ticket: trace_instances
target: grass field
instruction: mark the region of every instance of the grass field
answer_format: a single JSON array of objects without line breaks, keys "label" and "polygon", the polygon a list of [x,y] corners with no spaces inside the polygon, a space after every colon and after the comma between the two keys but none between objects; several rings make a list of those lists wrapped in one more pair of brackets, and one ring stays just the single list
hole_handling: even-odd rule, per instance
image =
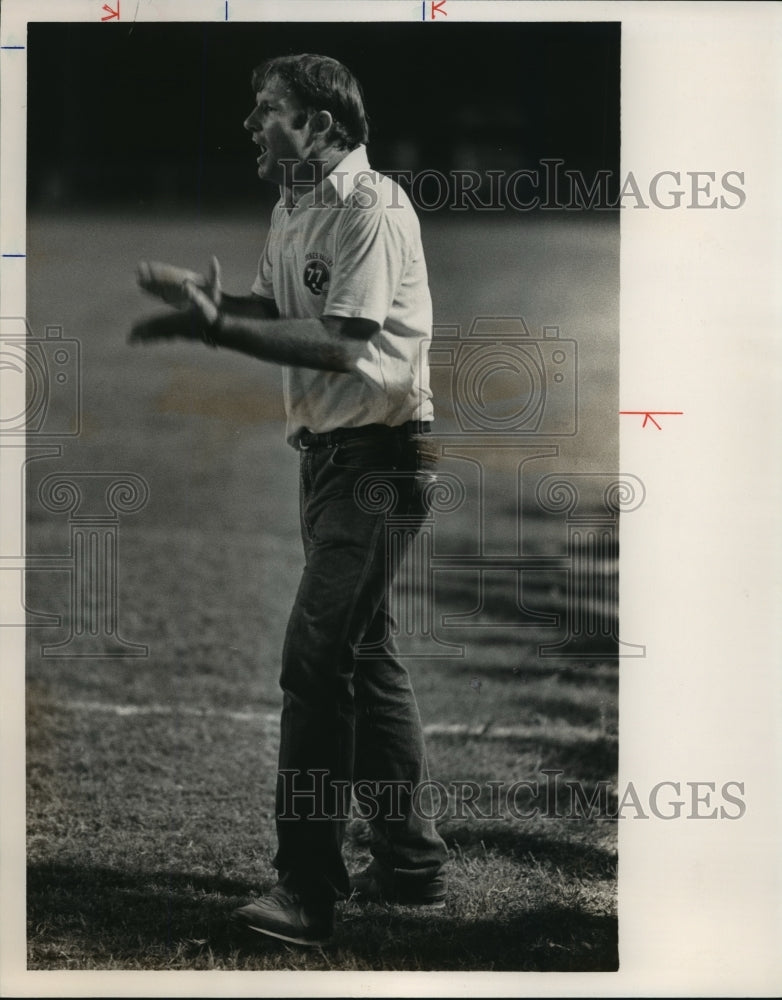
[{"label": "grass field", "polygon": [[[211,251],[221,256],[228,291],[241,291],[252,278],[262,220],[153,220],[124,217],[32,217],[28,243],[29,318],[35,333],[54,323],[82,345],[81,433],[64,443],[62,457],[34,459],[28,466],[28,551],[34,555],[68,554],[69,520],[42,508],[37,487],[50,473],[134,473],[149,485],[144,508],[119,520],[119,625],[123,639],[148,646],[146,657],[67,658],[42,656],[41,645],[65,639],[69,626],[68,574],[62,568],[28,573],[28,607],[62,616],[62,626],[28,631],[28,961],[30,969],[447,970],[590,971],[617,968],[616,824],[599,818],[480,818],[453,800],[439,826],[450,848],[451,893],[446,909],[433,914],[396,907],[343,905],[334,945],[312,951],[233,938],[225,926],[230,908],[273,883],[273,794],[280,695],[277,676],[283,632],[300,571],[295,455],[283,442],[279,374],[274,367],[182,344],[130,350],[123,341],[131,320],[150,308],[133,286],[134,261],[145,256],[202,268]],[[430,771],[442,784],[528,781],[553,768],[567,781],[588,791],[617,778],[617,664],[614,656],[540,657],[537,645],[561,639],[567,590],[564,571],[552,569],[525,577],[525,601],[535,612],[553,614],[558,626],[491,627],[518,617],[513,576],[487,573],[483,618],[471,628],[440,627],[442,639],[463,645],[462,657],[426,658],[424,641],[412,635],[404,646],[428,733]],[[523,316],[532,329],[554,323],[579,346],[579,435],[558,441],[559,455],[536,466],[539,470],[611,472],[616,469],[618,229],[612,220],[425,220],[424,232],[438,323],[468,326],[476,316]],[[474,552],[479,530],[486,551],[500,552],[519,536],[515,456],[503,449],[485,455],[485,510],[468,505],[435,521],[437,552]],[[564,517],[530,512],[522,523],[525,554],[563,554],[567,537]],[[447,571],[438,577],[437,613],[466,614],[477,604],[475,575]],[[368,860],[363,826],[353,823],[346,848],[350,868]],[[60,395],[50,400],[55,418],[73,421],[72,400]]]}]

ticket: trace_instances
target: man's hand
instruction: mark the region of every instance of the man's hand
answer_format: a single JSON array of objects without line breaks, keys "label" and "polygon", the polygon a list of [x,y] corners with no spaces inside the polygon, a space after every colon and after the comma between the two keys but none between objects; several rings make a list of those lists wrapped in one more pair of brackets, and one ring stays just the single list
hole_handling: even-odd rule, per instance
[{"label": "man's hand", "polygon": [[222,297],[219,261],[213,256],[207,277],[170,265],[146,262],[139,263],[138,278],[141,287],[179,309],[178,313],[159,314],[136,323],[132,328],[128,339],[131,344],[150,341],[179,339],[200,340],[215,347],[211,332],[218,318]]},{"label": "man's hand", "polygon": [[219,261],[214,255],[211,259],[208,277],[204,283],[200,284],[189,278],[185,279],[182,286],[188,300],[199,313],[208,327],[214,326],[217,322],[220,312],[222,293]]},{"label": "man's hand", "polygon": [[138,283],[142,289],[176,308],[184,309],[190,306],[191,300],[184,288],[185,282],[190,282],[196,287],[203,288],[207,286],[207,279],[204,275],[168,264],[157,262],[142,261],[138,264],[137,273]]}]

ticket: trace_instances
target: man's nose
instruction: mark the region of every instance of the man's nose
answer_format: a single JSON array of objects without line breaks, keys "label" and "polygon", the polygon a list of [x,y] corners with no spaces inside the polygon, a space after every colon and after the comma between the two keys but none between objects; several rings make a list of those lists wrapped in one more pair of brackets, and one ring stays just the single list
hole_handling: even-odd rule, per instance
[{"label": "man's nose", "polygon": [[244,124],[244,128],[250,131],[255,131],[254,116],[255,112],[251,112],[251,114],[245,119]]}]

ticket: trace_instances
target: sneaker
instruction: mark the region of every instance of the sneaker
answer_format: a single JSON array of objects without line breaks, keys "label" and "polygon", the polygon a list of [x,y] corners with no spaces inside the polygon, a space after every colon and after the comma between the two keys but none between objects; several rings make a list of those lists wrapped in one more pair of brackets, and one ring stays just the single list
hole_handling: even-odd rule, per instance
[{"label": "sneaker", "polygon": [[232,912],[231,920],[237,926],[288,942],[302,945],[319,946],[325,944],[334,933],[334,903],[306,903],[295,893],[278,884],[269,893]]},{"label": "sneaker", "polygon": [[383,868],[377,861],[373,861],[368,868],[350,877],[351,899],[358,901],[385,902],[403,905],[425,905],[435,909],[444,907],[447,893],[447,882],[444,874],[439,873],[426,879],[416,879],[409,877],[402,879],[393,872]]}]

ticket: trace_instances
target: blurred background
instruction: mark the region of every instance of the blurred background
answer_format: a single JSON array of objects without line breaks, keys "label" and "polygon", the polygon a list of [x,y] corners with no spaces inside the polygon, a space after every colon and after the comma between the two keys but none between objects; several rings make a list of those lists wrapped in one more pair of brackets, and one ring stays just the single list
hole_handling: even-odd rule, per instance
[{"label": "blurred background", "polygon": [[[59,324],[84,347],[83,402],[87,425],[107,427],[107,416],[134,378],[159,379],[169,361],[178,372],[161,406],[207,411],[222,429],[282,418],[277,368],[223,355],[210,359],[211,380],[222,370],[235,391],[217,391],[187,344],[134,355],[121,345],[133,319],[156,306],[135,288],[134,271],[138,258],[162,259],[203,271],[212,252],[220,256],[227,291],[246,294],[253,279],[276,189],[257,180],[254,147],[242,123],[254,104],[251,69],[275,54],[320,51],[344,61],[361,81],[370,118],[369,161],[380,170],[496,173],[540,170],[540,199],[546,199],[542,160],[562,160],[560,171],[580,171],[588,187],[599,171],[608,173],[608,199],[617,192],[619,168],[620,26],[614,23],[219,23],[31,24],[29,28],[28,129],[28,315],[34,325]],[[520,404],[544,417],[523,427],[524,436],[557,448],[556,461],[538,461],[526,471],[615,471],[618,459],[618,356],[619,227],[617,210],[519,210],[503,198],[489,210],[453,208],[454,197],[441,198],[437,179],[416,189],[437,325],[449,337],[466,335],[484,317],[522,317],[531,338],[541,340],[545,327],[555,327],[566,344],[565,381],[555,384],[551,344],[542,357],[534,347],[517,364],[500,359],[482,383],[489,428],[505,432]],[[454,433],[466,430],[455,409],[459,367],[436,365],[432,357],[437,429]],[[489,447],[482,458],[515,477],[518,456]],[[112,370],[98,372],[99,361],[114,362],[122,349],[124,387],[113,384]],[[568,205],[570,190],[562,172],[559,197]],[[522,182],[517,197],[531,198],[532,185]],[[490,192],[484,183],[476,195],[485,205]]]},{"label": "blurred background", "polygon": [[371,122],[371,160],[378,169],[533,169],[541,158],[563,158],[565,169],[619,171],[619,24],[607,23],[516,23],[407,23],[31,24],[29,30],[28,200],[31,208],[82,204],[193,210],[248,202],[260,195],[249,138],[241,124],[255,102],[250,83],[251,69],[270,56],[301,51],[322,52],[343,61],[361,81]]}]

